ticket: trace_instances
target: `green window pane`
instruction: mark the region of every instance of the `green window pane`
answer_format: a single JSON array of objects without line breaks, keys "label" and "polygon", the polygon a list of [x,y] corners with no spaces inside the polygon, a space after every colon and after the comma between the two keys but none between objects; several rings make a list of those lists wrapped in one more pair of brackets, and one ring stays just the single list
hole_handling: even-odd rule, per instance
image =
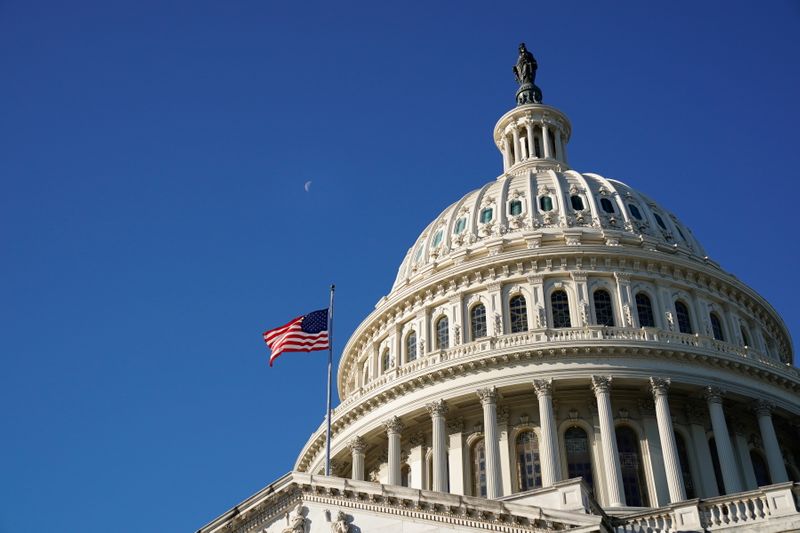
[{"label": "green window pane", "polygon": [[541,210],[547,212],[552,210],[553,208],[552,198],[549,196],[542,196],[539,201]]},{"label": "green window pane", "polygon": [[459,234],[462,233],[465,228],[466,224],[466,218],[462,217],[457,220],[455,225],[454,232],[455,234]]},{"label": "green window pane", "polygon": [[493,217],[493,209],[491,208],[484,208],[481,212],[480,219],[481,223],[487,223],[491,221]]},{"label": "green window pane", "polygon": [[434,236],[433,243],[432,242],[433,247],[438,247],[441,243],[443,234],[442,230],[438,230]]},{"label": "green window pane", "polygon": [[510,206],[509,210],[511,215],[513,216],[520,215],[522,212],[522,203],[519,201],[515,200],[510,202],[509,206]]}]

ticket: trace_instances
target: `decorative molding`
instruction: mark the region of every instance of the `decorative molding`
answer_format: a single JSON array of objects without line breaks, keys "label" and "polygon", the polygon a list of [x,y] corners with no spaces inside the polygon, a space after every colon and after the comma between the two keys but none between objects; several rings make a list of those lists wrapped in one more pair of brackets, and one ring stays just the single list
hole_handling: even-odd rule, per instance
[{"label": "decorative molding", "polygon": [[363,437],[359,436],[355,436],[354,438],[349,441],[348,446],[352,453],[363,454],[366,449],[366,442]]},{"label": "decorative molding", "polygon": [[548,396],[552,396],[553,388],[553,378],[547,378],[545,379],[535,379],[532,383],[535,390],[538,398],[541,399]]},{"label": "decorative molding", "polygon": [[595,395],[606,394],[610,393],[611,390],[612,376],[606,376],[593,375],[591,378],[591,385]]},{"label": "decorative molding", "polygon": [[482,405],[491,404],[496,404],[498,393],[496,387],[492,386],[487,388],[482,388],[476,391]]},{"label": "decorative molding", "polygon": [[431,417],[440,417],[445,416],[448,411],[448,406],[445,400],[441,399],[426,404],[425,407],[429,413]]},{"label": "decorative molding", "polygon": [[670,378],[650,377],[649,384],[654,397],[663,396],[667,396],[671,382]]},{"label": "decorative molding", "polygon": [[398,416],[394,416],[383,423],[385,429],[388,434],[400,434],[404,428],[404,425]]}]

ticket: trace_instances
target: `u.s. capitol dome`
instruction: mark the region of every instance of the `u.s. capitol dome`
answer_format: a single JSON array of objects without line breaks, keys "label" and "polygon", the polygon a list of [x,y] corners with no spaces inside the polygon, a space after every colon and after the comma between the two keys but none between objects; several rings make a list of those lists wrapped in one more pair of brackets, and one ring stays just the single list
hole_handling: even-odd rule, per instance
[{"label": "u.s. capitol dome", "polygon": [[408,249],[390,291],[352,334],[342,353],[336,381],[341,402],[332,415],[332,476],[325,476],[325,425],[310,437],[290,473],[202,529],[253,531],[529,531],[533,530],[634,531],[792,530],[800,527],[796,501],[800,476],[800,374],[792,365],[792,343],[785,324],[767,301],[708,257],[693,232],[665,207],[621,181],[571,169],[567,149],[573,127],[561,110],[542,104],[534,60],[522,46],[517,66],[517,106],[501,117],[494,128],[494,141],[502,156],[503,173],[444,208]]}]

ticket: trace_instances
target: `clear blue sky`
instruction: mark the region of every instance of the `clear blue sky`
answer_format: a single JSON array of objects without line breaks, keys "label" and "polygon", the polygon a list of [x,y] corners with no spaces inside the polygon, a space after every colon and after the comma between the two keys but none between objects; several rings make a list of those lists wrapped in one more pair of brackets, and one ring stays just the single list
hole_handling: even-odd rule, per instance
[{"label": "clear blue sky", "polygon": [[448,204],[500,174],[501,158],[490,137],[495,121],[514,104],[516,46],[524,40],[536,56],[545,102],[560,108],[573,120],[570,160],[576,169],[623,180],[663,203],[692,228],[713,258],[768,299],[799,338],[796,272],[800,11],[799,2],[512,2],[504,3],[266,2],[46,2],[0,1],[0,307],[0,422],[0,532],[41,530],[96,532],[193,531],[287,471],[324,414],[325,354],[285,356],[270,370],[260,332],[327,304],[329,282],[337,282],[337,347],[390,288],[401,259],[420,231]]}]

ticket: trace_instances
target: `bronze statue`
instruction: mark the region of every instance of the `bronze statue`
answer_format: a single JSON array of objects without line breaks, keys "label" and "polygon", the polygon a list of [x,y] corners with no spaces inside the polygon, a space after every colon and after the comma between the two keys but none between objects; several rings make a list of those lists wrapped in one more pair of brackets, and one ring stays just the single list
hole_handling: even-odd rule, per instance
[{"label": "bronze statue", "polygon": [[541,89],[534,84],[538,65],[536,60],[531,53],[527,49],[525,43],[519,44],[519,55],[517,63],[513,68],[514,75],[520,86],[516,94],[517,105],[538,104],[542,102],[542,96]]},{"label": "bronze statue", "polygon": [[527,83],[534,83],[538,66],[536,60],[529,50],[527,50],[524,42],[519,45],[519,55],[517,63],[513,68],[514,73],[517,81],[520,85]]}]

